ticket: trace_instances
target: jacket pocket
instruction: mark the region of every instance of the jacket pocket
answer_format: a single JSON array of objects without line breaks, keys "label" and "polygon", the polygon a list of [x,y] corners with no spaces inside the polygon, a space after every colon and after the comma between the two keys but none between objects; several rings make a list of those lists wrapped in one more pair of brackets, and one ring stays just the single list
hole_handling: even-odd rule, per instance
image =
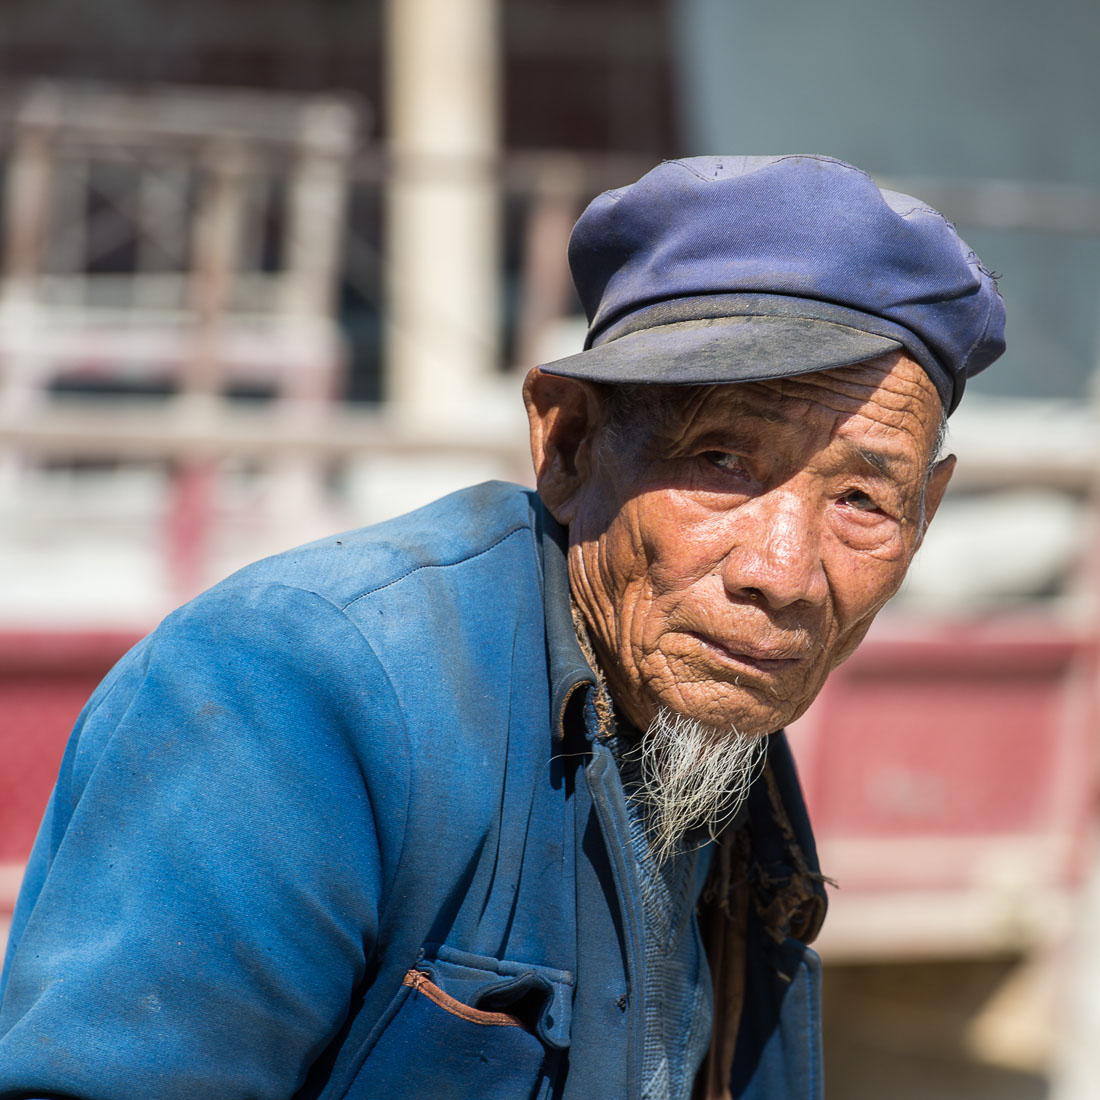
[{"label": "jacket pocket", "polygon": [[524,1027],[523,1021],[516,1016],[503,1012],[481,1010],[464,1004],[445,992],[431,980],[428,972],[412,969],[403,978],[402,985],[422,994],[438,1007],[451,1014],[468,1022],[485,1026],[501,1026]]},{"label": "jacket pocket", "polygon": [[476,956],[446,947],[427,947],[403,979],[379,1031],[346,1095],[347,1100],[399,1100],[434,1096],[457,1100],[529,1100],[549,1094],[562,1061],[561,1051],[568,1043],[568,1007],[571,1003],[572,976],[556,970]]}]

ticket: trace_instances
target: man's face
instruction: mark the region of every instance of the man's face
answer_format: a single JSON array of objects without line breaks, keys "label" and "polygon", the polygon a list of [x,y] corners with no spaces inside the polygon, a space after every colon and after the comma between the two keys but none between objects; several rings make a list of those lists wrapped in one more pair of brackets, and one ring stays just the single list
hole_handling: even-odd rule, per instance
[{"label": "man's face", "polygon": [[901,352],[856,366],[784,380],[708,387],[660,387],[656,411],[639,413],[618,430],[605,424],[588,432],[577,445],[572,473],[546,484],[551,510],[570,526],[569,577],[616,702],[634,724],[644,730],[660,706],[712,726],[756,734],[778,729],[805,711],[832,669],[855,649],[879,609],[898,588],[950,474],[951,461],[940,464],[926,488],[926,477],[941,418],[939,397],[922,369]]}]

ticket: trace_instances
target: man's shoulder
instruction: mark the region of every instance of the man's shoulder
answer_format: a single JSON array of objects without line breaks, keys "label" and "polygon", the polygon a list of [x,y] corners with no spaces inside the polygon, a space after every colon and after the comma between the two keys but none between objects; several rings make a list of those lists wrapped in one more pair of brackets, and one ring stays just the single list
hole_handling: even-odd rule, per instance
[{"label": "man's shoulder", "polygon": [[223,596],[234,589],[273,585],[304,589],[340,608],[425,570],[444,569],[484,557],[496,548],[514,540],[534,547],[538,500],[533,492],[517,485],[495,481],[460,490],[406,514],[373,525],[326,537],[256,562],[235,573],[214,590]]},{"label": "man's shoulder", "polygon": [[[488,483],[452,494],[396,519],[317,541],[253,563],[177,609],[116,666],[92,699],[91,710],[124,711],[143,684],[182,699],[200,693],[237,700],[257,694],[260,683],[269,682],[284,711],[325,691],[342,698],[345,711],[401,693],[402,702],[416,688],[438,704],[438,686],[448,681],[449,669],[427,667],[434,658],[443,663],[459,651],[492,663],[512,638],[510,621],[532,604],[521,596],[539,586],[541,574],[537,550],[538,504],[534,494],[512,484]],[[377,733],[378,714],[400,711],[401,707],[374,707],[373,730]]]}]

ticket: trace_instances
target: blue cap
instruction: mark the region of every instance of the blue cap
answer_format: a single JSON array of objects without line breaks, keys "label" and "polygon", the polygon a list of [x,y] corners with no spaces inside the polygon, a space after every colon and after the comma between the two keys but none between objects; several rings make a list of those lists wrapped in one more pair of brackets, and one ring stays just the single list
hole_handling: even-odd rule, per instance
[{"label": "blue cap", "polygon": [[699,157],[665,162],[628,187],[606,192],[589,205],[574,228],[569,247],[569,265],[590,325],[583,352],[543,366],[546,372],[602,382],[713,383],[763,380],[847,366],[902,347],[927,371],[949,413],[958,405],[967,378],[988,366],[1004,351],[1004,307],[993,277],[944,217],[918,199],[879,188],[864,172],[833,158],[812,155]]}]

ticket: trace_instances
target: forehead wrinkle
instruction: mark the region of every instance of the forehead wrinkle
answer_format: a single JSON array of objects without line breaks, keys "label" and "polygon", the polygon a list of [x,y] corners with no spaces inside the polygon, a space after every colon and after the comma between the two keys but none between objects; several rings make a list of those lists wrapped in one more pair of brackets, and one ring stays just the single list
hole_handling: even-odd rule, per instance
[{"label": "forehead wrinkle", "polygon": [[758,421],[770,426],[779,424],[804,425],[807,406],[815,403],[806,395],[795,392],[785,392],[784,380],[767,380],[758,382],[736,384],[728,387],[730,399],[728,413],[743,420]]},{"label": "forehead wrinkle", "polygon": [[[899,351],[852,366],[794,376],[750,382],[655,387],[650,423],[653,433],[675,446],[700,427],[709,428],[714,421],[731,428],[738,423],[792,426],[805,434],[814,411],[831,416],[830,437],[837,434],[844,420],[856,418],[864,422],[863,434],[878,436],[898,430],[921,439],[935,420],[938,425],[939,396],[923,368]],[[882,468],[872,459],[871,466]]]},{"label": "forehead wrinkle", "polygon": [[853,414],[875,399],[881,387],[882,378],[876,377],[864,380],[835,377],[820,372],[783,380],[784,388],[789,391],[787,399],[796,398],[809,405],[821,407],[837,413]]},{"label": "forehead wrinkle", "polygon": [[813,392],[812,403],[841,415],[867,419],[867,433],[877,435],[892,429],[910,434],[920,439],[939,421],[940,402],[938,393],[925,372],[914,360],[894,354],[851,367],[801,376],[788,381]]},{"label": "forehead wrinkle", "polygon": [[715,390],[722,387],[693,385],[689,387],[678,388],[668,397],[671,386],[666,391],[666,396],[658,398],[656,421],[658,434],[665,437],[666,441],[674,445],[682,443],[685,437],[690,434],[699,419],[708,411],[708,398],[713,396]]},{"label": "forehead wrinkle", "polygon": [[731,427],[741,423],[756,421],[770,425],[787,422],[794,423],[799,419],[796,414],[782,415],[773,398],[762,402],[751,391],[760,387],[759,383],[727,383],[684,387],[664,387],[649,416],[653,433],[667,445],[677,445],[697,431]]},{"label": "forehead wrinkle", "polygon": [[742,446],[754,437],[772,438],[775,431],[794,433],[808,446],[813,435],[819,437],[815,447],[825,446],[836,435],[840,422],[849,418],[867,403],[862,400],[836,407],[817,399],[820,395],[790,392],[789,380],[765,380],[760,382],[727,384],[705,387],[703,393],[691,395],[693,400],[677,402],[675,424],[667,422],[666,440],[676,444],[699,432],[743,430]]},{"label": "forehead wrinkle", "polygon": [[787,381],[809,387],[857,396],[862,393],[869,394],[881,391],[896,391],[908,400],[919,395],[934,396],[938,403],[939,395],[926,372],[917,362],[901,352],[894,352],[877,358],[845,367],[795,376]]},{"label": "forehead wrinkle", "polygon": [[874,395],[874,387],[861,388],[857,394],[837,393],[835,389],[824,385],[802,385],[805,378],[814,376],[805,376],[795,379],[781,379],[759,384],[765,392],[772,391],[764,409],[759,410],[758,418],[769,423],[783,423],[798,428],[803,435],[814,427],[828,427],[829,437],[835,436],[842,422],[855,416],[868,405]]}]

